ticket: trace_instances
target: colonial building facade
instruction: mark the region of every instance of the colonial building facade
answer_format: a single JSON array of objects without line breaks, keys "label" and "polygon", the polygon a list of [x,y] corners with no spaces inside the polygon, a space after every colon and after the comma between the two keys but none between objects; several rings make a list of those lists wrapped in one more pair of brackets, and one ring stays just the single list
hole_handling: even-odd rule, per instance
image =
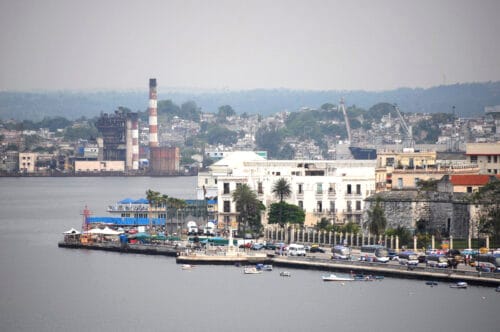
[{"label": "colonial building facade", "polygon": [[[323,218],[327,218],[331,223],[342,224],[352,221],[360,224],[363,212],[365,198],[375,193],[375,160],[267,160],[252,152],[234,152],[223,159],[213,164],[206,173],[198,173],[198,199],[214,197],[218,197],[218,222],[219,228],[228,227],[235,227],[238,213],[232,200],[232,194],[237,186],[244,183],[257,193],[258,197],[267,208],[273,203],[278,202],[278,198],[272,193],[272,188],[279,179],[283,178],[289,183],[292,191],[286,202],[297,205],[303,209],[306,215],[305,225],[312,226]],[[263,214],[263,224],[267,223],[267,215]]]}]

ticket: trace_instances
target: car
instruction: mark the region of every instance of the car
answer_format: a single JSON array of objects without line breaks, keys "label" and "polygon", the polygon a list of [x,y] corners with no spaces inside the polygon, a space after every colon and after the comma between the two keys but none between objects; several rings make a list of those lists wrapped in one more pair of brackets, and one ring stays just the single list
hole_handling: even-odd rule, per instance
[{"label": "car", "polygon": [[264,245],[264,249],[269,250],[276,250],[277,246],[276,244],[272,243],[267,243]]},{"label": "car", "polygon": [[309,250],[310,253],[325,253],[325,250],[318,246],[312,246]]},{"label": "car", "polygon": [[264,248],[264,244],[262,243],[253,243],[251,247],[250,248],[250,249],[255,250],[260,250]]}]

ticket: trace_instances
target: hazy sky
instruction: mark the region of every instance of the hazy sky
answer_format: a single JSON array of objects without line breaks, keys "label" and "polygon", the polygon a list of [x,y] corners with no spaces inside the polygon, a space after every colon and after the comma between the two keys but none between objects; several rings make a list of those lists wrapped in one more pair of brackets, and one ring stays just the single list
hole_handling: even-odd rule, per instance
[{"label": "hazy sky", "polygon": [[111,89],[147,89],[149,77],[156,77],[160,88],[173,87],[245,89],[262,88],[276,88],[338,90],[384,90],[402,87],[426,87],[448,84],[500,80],[500,0],[429,0],[407,1],[399,0],[335,1],[293,0],[239,1],[99,0],[0,0],[0,90]]}]

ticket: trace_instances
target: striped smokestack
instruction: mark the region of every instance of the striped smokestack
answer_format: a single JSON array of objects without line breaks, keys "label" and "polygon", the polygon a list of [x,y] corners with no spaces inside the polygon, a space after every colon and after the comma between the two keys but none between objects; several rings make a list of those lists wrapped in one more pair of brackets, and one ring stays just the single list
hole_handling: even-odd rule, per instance
[{"label": "striped smokestack", "polygon": [[132,125],[131,131],[132,137],[132,169],[134,170],[138,170],[139,168],[139,134],[138,119],[137,115],[133,117],[131,125]]},{"label": "striped smokestack", "polygon": [[155,78],[149,79],[149,144],[150,148],[158,147],[158,137],[157,114],[157,83]]}]

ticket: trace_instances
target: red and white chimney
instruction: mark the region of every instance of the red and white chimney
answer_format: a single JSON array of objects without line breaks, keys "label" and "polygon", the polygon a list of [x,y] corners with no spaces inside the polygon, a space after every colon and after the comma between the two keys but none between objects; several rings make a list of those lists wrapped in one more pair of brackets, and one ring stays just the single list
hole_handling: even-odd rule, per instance
[{"label": "red and white chimney", "polygon": [[149,144],[150,148],[157,147],[159,146],[158,141],[158,136],[157,113],[157,83],[155,78],[151,78],[149,81]]}]

